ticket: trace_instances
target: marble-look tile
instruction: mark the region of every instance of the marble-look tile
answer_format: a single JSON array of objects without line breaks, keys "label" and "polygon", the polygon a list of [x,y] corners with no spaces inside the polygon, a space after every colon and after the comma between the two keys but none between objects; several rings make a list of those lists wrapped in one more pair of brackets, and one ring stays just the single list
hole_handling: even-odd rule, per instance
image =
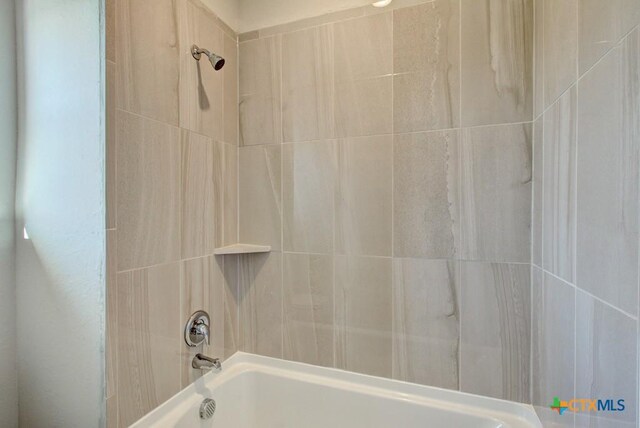
[{"label": "marble-look tile", "polygon": [[460,387],[462,391],[498,398],[528,403],[530,398],[530,290],[530,266],[526,264],[509,264],[461,262],[461,320]]},{"label": "marble-look tile", "polygon": [[263,245],[271,245],[273,250],[278,251],[282,248],[281,243],[281,149],[279,145],[267,146],[241,147],[239,151],[239,241]]},{"label": "marble-look tile", "polygon": [[458,0],[437,0],[431,2],[394,11],[393,30],[393,64],[394,68],[393,93],[394,132],[407,132],[451,128],[459,126],[460,100],[460,47],[459,38],[460,12]]},{"label": "marble-look tile", "polygon": [[573,416],[570,412],[561,416],[549,408],[549,403],[553,402],[555,396],[565,400],[575,396],[574,385],[575,314],[575,288],[534,267],[532,271],[532,300],[531,304],[532,322],[531,360],[532,402],[544,426],[565,427],[573,427]]},{"label": "marble-look tile", "polygon": [[289,254],[285,252],[284,257],[283,287],[284,311],[284,358],[305,363],[333,367],[334,346],[333,341],[333,321],[334,317],[333,300],[333,260],[332,255]]},{"label": "marble-look tile", "polygon": [[332,140],[290,144],[283,145],[283,214],[284,250],[294,252],[329,253],[333,251],[334,211],[334,200],[336,169],[336,142]]},{"label": "marble-look tile", "polygon": [[335,39],[335,77],[337,82],[357,80],[392,74],[393,70],[393,16],[391,12],[384,12],[378,14],[334,23]]},{"label": "marble-look tile", "polygon": [[223,141],[233,145],[238,145],[238,125],[239,117],[238,94],[239,85],[238,76],[238,45],[236,40],[226,35],[224,36],[224,49],[225,65],[223,69],[223,98],[224,96],[223,106],[224,134]]},{"label": "marble-look tile", "polygon": [[117,227],[116,208],[117,203],[116,186],[116,108],[115,101],[116,75],[115,64],[107,60],[106,65],[106,79],[105,122],[105,131],[106,135],[105,142],[106,147],[105,152],[105,173],[106,227],[108,229]]},{"label": "marble-look tile", "polygon": [[214,208],[215,246],[219,247],[233,244],[238,242],[238,153],[239,148],[231,144],[216,142],[214,145],[213,167],[214,181],[213,186],[215,203]]},{"label": "marble-look tile", "polygon": [[180,335],[181,331],[180,308],[180,263],[172,263],[118,274],[117,284],[118,302],[118,400],[119,426],[128,426],[165,401],[180,390]]},{"label": "marble-look tile", "polygon": [[271,252],[273,253],[238,256],[239,264],[237,273],[238,283],[239,325],[239,350],[282,359],[283,353],[283,304],[282,281],[282,253]]},{"label": "marble-look tile", "polygon": [[587,74],[579,82],[578,130],[577,233],[577,253],[576,282],[577,286],[632,314],[636,314],[638,310],[638,203],[640,112],[638,54],[640,50],[639,33],[637,29],[621,46],[613,50]]},{"label": "marble-look tile", "polygon": [[640,3],[634,0],[611,0],[607,1],[597,0],[580,0],[578,5],[579,11],[578,23],[579,59],[579,71],[581,76],[587,71],[606,53],[618,43],[625,34],[640,22]]},{"label": "marble-look tile", "polygon": [[463,130],[461,154],[461,252],[463,260],[476,260],[500,262],[530,262],[531,191],[532,174],[531,124],[516,124],[490,127],[473,128]]},{"label": "marble-look tile", "polygon": [[214,214],[214,144],[210,138],[199,135],[186,130],[181,130],[182,150],[182,158],[181,171],[182,175],[181,204],[182,213],[181,218],[182,229],[181,254],[182,258],[190,258],[212,254],[215,247],[214,236],[215,231]]},{"label": "marble-look tile", "polygon": [[384,76],[369,79],[348,81],[335,84],[335,115],[336,137],[351,137],[384,134],[391,134],[393,125],[392,104],[392,76]]},{"label": "marble-look tile", "polygon": [[577,313],[576,324],[578,328],[576,334],[576,397],[614,399],[614,405],[619,398],[625,400],[625,412],[616,412],[580,413],[576,415],[576,426],[603,427],[636,427],[637,405],[637,322],[607,305],[578,290],[576,307]]},{"label": "marble-look tile", "polygon": [[105,291],[106,299],[106,326],[105,339],[106,391],[105,395],[107,398],[115,396],[117,392],[117,339],[118,335],[117,326],[117,244],[115,230],[106,230],[106,287]]},{"label": "marble-look tile", "polygon": [[533,123],[533,176],[532,199],[532,248],[531,263],[539,267],[543,267],[543,263],[542,259],[543,255],[543,226],[542,222],[543,214],[543,152],[544,126],[543,117],[541,116]]},{"label": "marble-look tile", "polygon": [[342,254],[381,256],[392,256],[392,196],[393,136],[378,136],[342,140],[338,141],[337,160],[338,170],[335,199],[335,252]]},{"label": "marble-look tile", "polygon": [[199,2],[190,0],[183,0],[184,11],[180,14],[182,35],[181,39],[180,72],[180,127],[206,135],[220,142],[224,136],[223,113],[224,103],[223,88],[225,68],[220,72],[215,72],[207,58],[203,57],[200,61],[195,61],[189,52],[192,45],[196,44],[220,55],[224,55],[224,33],[216,24],[218,18]]},{"label": "marble-look tile", "polygon": [[337,368],[378,376],[392,377],[392,259],[382,258],[351,256],[335,256],[335,355]]},{"label": "marble-look tile", "polygon": [[333,87],[334,83],[333,32],[333,27],[328,25],[308,29],[282,35],[282,87],[283,94],[282,105],[283,139],[286,142],[307,141],[334,137],[334,110]]},{"label": "marble-look tile", "polygon": [[544,44],[542,61],[544,65],[544,90],[545,108],[550,105],[577,80],[577,69],[576,64],[578,53],[578,24],[577,11],[579,0],[544,0],[543,30]]},{"label": "marble-look tile", "polygon": [[119,108],[177,126],[179,125],[179,102],[180,54],[178,24],[178,2],[171,0],[118,0],[116,14],[116,54],[117,76],[117,102]]},{"label": "marble-look tile", "polygon": [[396,135],[394,143],[394,209],[394,257],[435,258],[452,258],[458,255],[459,239],[459,222],[458,205],[459,193],[458,184],[459,130],[427,133]]},{"label": "marble-look tile", "polygon": [[410,382],[457,390],[459,386],[458,367],[459,333],[459,285],[457,281],[457,263],[444,261],[411,259],[394,259],[393,270],[393,378]]},{"label": "marble-look tile", "polygon": [[119,219],[117,232],[118,248],[118,271],[178,260],[180,256],[180,134],[178,128],[174,127],[119,111],[117,115],[117,215]]},{"label": "marble-look tile", "polygon": [[281,40],[280,35],[241,43],[239,47],[239,98],[240,144],[244,146],[266,144],[276,144],[282,141],[281,120]]},{"label": "marble-look tile", "polygon": [[184,341],[180,342],[182,352],[181,375],[181,387],[184,388],[203,375],[202,371],[191,368],[191,362],[196,353],[201,352],[212,357],[224,358],[225,350],[225,329],[224,292],[223,261],[222,257],[208,256],[184,261],[183,260],[181,272],[182,278],[180,290],[180,322],[185,323],[193,313],[199,310],[205,310],[210,316],[210,345],[203,344],[197,347],[188,347]]},{"label": "marble-look tile", "polygon": [[239,304],[238,281],[239,257],[235,255],[230,256],[223,256],[223,266],[224,282],[223,286],[224,308],[224,359],[228,358],[234,354],[239,348]]},{"label": "marble-look tile", "polygon": [[544,137],[543,150],[544,155],[543,199],[543,266],[545,270],[573,284],[574,278],[576,209],[576,195],[577,91],[575,86],[567,92],[550,108],[544,113]]},{"label": "marble-look tile", "polygon": [[532,117],[533,94],[533,0],[514,0],[510,1],[494,0],[483,1],[473,0],[461,0],[462,54],[462,126],[469,126],[530,121]]},{"label": "marble-look tile", "polygon": [[534,90],[533,99],[533,120],[537,119],[544,110],[544,54],[544,8],[545,0],[534,0],[534,47],[533,58],[534,62],[533,75]]},{"label": "marble-look tile", "polygon": [[105,56],[107,61],[115,62],[116,58],[116,4],[117,0],[105,0],[104,4],[105,12]]},{"label": "marble-look tile", "polygon": [[106,428],[118,428],[118,416],[117,397],[113,396],[106,399]]}]

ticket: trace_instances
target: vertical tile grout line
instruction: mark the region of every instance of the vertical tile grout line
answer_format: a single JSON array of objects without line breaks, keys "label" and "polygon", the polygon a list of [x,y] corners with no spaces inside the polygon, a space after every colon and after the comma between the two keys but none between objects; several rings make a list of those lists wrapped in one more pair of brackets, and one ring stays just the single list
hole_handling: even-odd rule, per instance
[{"label": "vertical tile grout line", "polygon": [[283,118],[284,114],[283,107],[283,53],[284,45],[283,40],[285,36],[281,35],[276,38],[276,44],[279,52],[277,69],[279,73],[278,79],[280,88],[279,101],[280,130],[279,134],[280,162],[280,181],[279,185],[280,189],[280,236],[281,240],[280,245],[280,310],[281,348],[280,357],[284,360],[284,333],[285,335],[284,322],[284,198],[284,185],[283,181],[284,171],[284,122]]},{"label": "vertical tile grout line", "polygon": [[[235,202],[236,206],[236,231],[235,242],[240,242],[240,177],[241,173],[240,168],[240,139],[241,134],[240,119],[240,48],[239,37],[236,35],[236,46],[237,64],[236,71],[237,87],[236,89],[237,97],[236,101],[238,110],[236,120],[236,198]],[[236,290],[234,298],[236,307],[234,335],[234,353],[240,350],[240,324],[239,289],[240,277],[239,273],[240,257],[237,256],[235,266],[236,274],[234,287],[231,288]],[[223,268],[227,268],[228,256],[223,256]]]},{"label": "vertical tile grout line", "polygon": [[[576,2],[576,9],[575,23],[576,27],[576,43],[575,47],[576,51],[575,60],[575,81],[574,83],[576,92],[575,113],[575,152],[574,156],[575,168],[574,174],[575,192],[573,204],[575,212],[575,219],[573,227],[574,234],[573,239],[572,279],[574,286],[574,300],[573,351],[573,374],[574,378],[573,387],[573,391],[574,397],[577,393],[577,333],[578,327],[577,323],[578,315],[577,267],[578,211],[578,158],[579,136],[579,116],[580,94],[578,81],[580,76],[579,71],[580,47],[580,2]],[[576,413],[573,417],[574,428],[576,424]]]},{"label": "vertical tile grout line", "polygon": [[396,10],[391,10],[391,70],[392,74],[391,81],[391,129],[392,133],[391,138],[391,253],[391,283],[390,287],[391,295],[391,331],[390,335],[391,357],[390,378],[394,379],[395,344],[397,339],[396,335],[395,326],[396,313],[395,288],[397,285],[395,282],[396,275],[395,274],[396,267],[394,245],[394,212],[395,192],[394,188],[395,184],[394,177],[395,169],[394,165],[395,161],[395,102],[395,36],[394,38]]},{"label": "vertical tile grout line", "polygon": [[[332,269],[332,334],[332,366],[337,368],[337,333],[336,310],[336,257],[335,244],[336,240],[335,203],[336,188],[334,188],[334,193],[333,234]],[[332,135],[336,140],[337,147],[340,147],[341,143],[337,138],[338,134],[336,129],[335,108],[335,88],[336,84],[335,61],[335,23],[330,23],[329,25],[330,43],[331,41],[330,51],[332,56],[331,61],[331,80],[330,78],[331,85],[330,89],[331,93],[331,121]],[[334,154],[337,158],[338,151]],[[337,173],[336,178],[340,177]]]},{"label": "vertical tile grout line", "polygon": [[458,77],[458,121],[457,142],[456,169],[457,181],[456,185],[458,209],[458,251],[454,259],[457,259],[455,271],[457,275],[458,288],[457,292],[458,298],[458,350],[457,354],[458,378],[458,390],[462,392],[462,296],[463,292],[462,275],[462,204],[462,168],[463,132],[463,98],[462,93],[463,89],[462,74],[463,63],[462,56],[462,16],[463,0],[457,0],[458,11]]}]

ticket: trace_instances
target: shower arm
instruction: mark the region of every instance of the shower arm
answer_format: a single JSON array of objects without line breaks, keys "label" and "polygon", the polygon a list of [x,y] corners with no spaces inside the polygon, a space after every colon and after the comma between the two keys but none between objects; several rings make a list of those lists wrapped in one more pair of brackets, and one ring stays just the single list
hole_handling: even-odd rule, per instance
[{"label": "shower arm", "polygon": [[194,59],[199,60],[201,59],[201,54],[205,54],[208,58],[211,54],[212,53],[208,50],[203,48],[199,48],[197,45],[193,45],[191,49],[191,53],[194,58]]}]

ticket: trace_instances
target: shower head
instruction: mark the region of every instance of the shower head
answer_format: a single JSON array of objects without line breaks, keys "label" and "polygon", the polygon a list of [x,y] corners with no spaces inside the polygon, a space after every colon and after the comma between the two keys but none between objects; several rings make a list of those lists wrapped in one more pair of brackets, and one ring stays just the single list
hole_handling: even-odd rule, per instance
[{"label": "shower head", "polygon": [[205,49],[200,49],[197,45],[193,45],[191,49],[191,53],[195,60],[200,60],[202,54],[205,54],[208,58],[210,62],[214,69],[214,70],[218,71],[223,68],[226,60],[222,57]]}]

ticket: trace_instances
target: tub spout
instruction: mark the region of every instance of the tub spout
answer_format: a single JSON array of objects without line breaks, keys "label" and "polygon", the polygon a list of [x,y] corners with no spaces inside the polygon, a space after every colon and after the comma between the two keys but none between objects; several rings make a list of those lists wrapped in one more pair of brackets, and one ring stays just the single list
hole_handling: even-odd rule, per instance
[{"label": "tub spout", "polygon": [[222,367],[221,364],[220,359],[216,358],[212,358],[199,353],[194,356],[192,362],[192,366],[194,369],[207,370],[220,371]]}]

